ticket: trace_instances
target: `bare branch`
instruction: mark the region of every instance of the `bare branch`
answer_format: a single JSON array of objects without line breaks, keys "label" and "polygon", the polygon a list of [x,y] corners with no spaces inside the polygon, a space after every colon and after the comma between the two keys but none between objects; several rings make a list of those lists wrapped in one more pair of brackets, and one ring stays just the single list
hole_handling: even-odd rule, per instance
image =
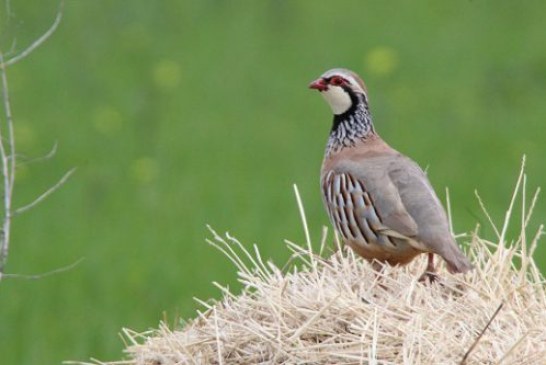
[{"label": "bare branch", "polygon": [[[4,103],[4,109],[8,134],[8,145],[9,149],[6,161],[8,163],[9,173],[8,178],[9,176],[9,190],[10,200],[13,193],[14,184],[15,178],[15,157],[14,159],[16,149],[15,144],[15,140],[13,124],[13,120],[10,101],[9,98],[9,91],[7,79],[7,75],[4,68],[2,71],[2,88]],[[9,210],[6,208],[6,214],[9,214]],[[4,60],[2,56],[0,56],[0,60]],[[5,188],[6,192],[7,194],[7,188]],[[11,201],[10,204],[11,207]]]},{"label": "bare branch", "polygon": [[[11,157],[14,152],[15,144],[12,139],[13,135],[11,107],[9,97],[9,91],[6,72],[5,68],[1,67],[0,72],[1,91],[3,103],[4,113],[6,120],[8,132],[8,149],[6,147],[2,133],[2,128],[0,128],[0,151],[1,169],[3,181],[3,196],[4,194],[3,204],[4,216],[2,222],[2,230],[0,236],[0,272],[3,272],[6,264],[9,251],[9,246],[11,222],[11,201],[13,189],[13,184],[14,178],[10,175],[14,174],[14,161]],[[3,53],[0,50],[0,64],[4,63]]]},{"label": "bare branch", "polygon": [[5,69],[10,66],[20,61],[28,56],[36,49],[44,43],[55,31],[60,23],[62,19],[63,12],[62,12],[64,5],[64,0],[60,2],[60,3],[58,12],[54,21],[48,30],[44,33],[29,46],[17,55],[9,59],[4,62],[4,59],[0,60],[0,69]]},{"label": "bare branch", "polygon": [[[0,192],[3,196],[2,204],[0,202],[0,209],[2,213],[0,233],[0,280],[4,277],[9,277],[4,272],[8,257],[10,241],[11,220],[15,214],[20,214],[37,205],[64,184],[74,171],[74,169],[67,172],[58,182],[29,204],[12,212],[12,199],[14,190],[17,159],[13,118],[10,101],[7,74],[7,68],[23,59],[29,55],[49,38],[57,28],[62,18],[62,9],[64,5],[64,0],[61,0],[55,20],[48,30],[33,42],[26,49],[7,60],[4,59],[4,54],[0,49],[0,88],[3,110],[4,121],[0,125],[0,180],[2,186]],[[11,12],[9,0],[6,4],[6,9],[9,17]],[[51,151],[46,157],[53,155],[56,151],[56,143]],[[45,275],[31,276],[31,278],[37,278]],[[11,274],[11,278],[18,275]]]},{"label": "bare branch", "polygon": [[40,203],[53,193],[67,181],[71,176],[75,172],[76,168],[73,168],[66,172],[63,176],[57,183],[52,186],[33,201],[30,203],[17,209],[13,212],[12,217],[23,213]]}]

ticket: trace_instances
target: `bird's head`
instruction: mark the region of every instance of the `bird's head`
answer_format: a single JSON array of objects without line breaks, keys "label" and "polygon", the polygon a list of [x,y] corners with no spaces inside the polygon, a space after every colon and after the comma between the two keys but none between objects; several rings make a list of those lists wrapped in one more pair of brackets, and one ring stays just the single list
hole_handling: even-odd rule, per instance
[{"label": "bird's head", "polygon": [[354,108],[359,102],[367,103],[366,88],[362,80],[352,71],[345,69],[336,68],[326,72],[316,80],[309,84],[309,88],[318,90],[327,101],[335,115],[341,115]]}]

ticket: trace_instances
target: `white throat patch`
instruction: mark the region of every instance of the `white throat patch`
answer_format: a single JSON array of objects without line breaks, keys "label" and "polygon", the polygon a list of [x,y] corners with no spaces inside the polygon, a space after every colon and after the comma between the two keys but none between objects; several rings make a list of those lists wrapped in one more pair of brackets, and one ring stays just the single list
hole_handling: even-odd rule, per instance
[{"label": "white throat patch", "polygon": [[335,86],[329,85],[328,90],[320,92],[330,106],[334,114],[338,115],[342,114],[348,110],[351,106],[352,102],[350,97],[348,93],[339,86]]}]

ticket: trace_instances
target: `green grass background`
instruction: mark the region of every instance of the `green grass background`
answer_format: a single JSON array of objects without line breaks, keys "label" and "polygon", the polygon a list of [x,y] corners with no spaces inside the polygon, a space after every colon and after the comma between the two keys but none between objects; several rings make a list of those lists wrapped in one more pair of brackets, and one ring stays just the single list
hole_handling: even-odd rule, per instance
[{"label": "green grass background", "polygon": [[[13,279],[0,282],[0,364],[59,364],[62,360],[119,359],[123,345],[117,334],[125,326],[140,331],[156,327],[160,318],[192,317],[198,307],[191,297],[207,298],[220,296],[212,280],[237,288],[235,270],[225,257],[205,243],[207,222],[220,232],[228,230],[248,245],[257,242],[264,256],[282,265],[289,255],[282,239],[304,240],[291,183],[298,183],[304,201],[313,238],[317,240],[326,219],[319,193],[318,174],[331,119],[329,108],[318,94],[307,89],[308,83],[329,68],[344,66],[359,72],[367,82],[377,131],[395,147],[428,168],[429,176],[441,197],[446,186],[450,187],[456,231],[467,231],[482,221],[484,236],[493,237],[473,196],[477,187],[499,224],[507,207],[523,153],[528,155],[529,190],[544,184],[546,113],[546,3],[542,1],[319,1],[148,1],[66,0],[63,20],[55,35],[29,58],[8,70],[20,162],[15,195],[15,205],[25,204],[54,183],[68,168],[77,167],[77,173],[63,188],[38,207],[15,220],[8,269],[12,273],[42,273],[86,258],[76,269],[35,281]],[[53,22],[58,2],[49,0],[0,1],[0,48],[22,50]],[[38,163],[24,162],[46,153],[57,140],[60,149],[54,159]],[[544,198],[538,203],[536,223],[545,219]],[[540,248],[537,257],[543,270],[546,266],[546,249]]]}]

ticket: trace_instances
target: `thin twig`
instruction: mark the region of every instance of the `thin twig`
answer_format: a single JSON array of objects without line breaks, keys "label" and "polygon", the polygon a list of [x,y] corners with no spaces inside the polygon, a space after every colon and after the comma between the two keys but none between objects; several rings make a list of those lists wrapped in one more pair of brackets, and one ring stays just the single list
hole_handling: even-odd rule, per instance
[{"label": "thin twig", "polygon": [[[2,165],[1,167],[3,183],[3,205],[4,215],[2,225],[2,230],[0,233],[0,273],[4,272],[5,267],[9,251],[10,231],[11,225],[11,201],[13,189],[12,183],[13,179],[11,175],[14,170],[9,166],[14,164],[14,160],[9,156],[13,156],[15,151],[15,145],[13,140],[12,121],[11,107],[9,97],[9,91],[6,72],[5,68],[1,67],[0,70],[1,85],[4,113],[8,130],[8,141],[9,151],[4,142],[4,138],[2,134],[2,129],[0,126],[0,158]],[[0,64],[3,64],[3,54],[0,50]]]},{"label": "thin twig", "polygon": [[48,30],[44,33],[29,46],[17,55],[5,61],[5,63],[3,59],[0,60],[0,69],[5,69],[10,66],[15,64],[23,59],[27,57],[36,49],[44,43],[55,31],[60,23],[62,19],[63,14],[64,0],[62,0],[59,5],[59,9],[57,13],[56,17],[54,21]]},{"label": "thin twig", "polygon": [[17,279],[36,280],[56,274],[68,271],[74,268],[80,264],[85,258],[83,257],[72,263],[66,266],[49,271],[44,273],[38,274],[29,274],[31,275],[23,274],[0,274],[0,278],[13,279]]},{"label": "thin twig", "polygon": [[52,186],[33,201],[26,205],[16,209],[13,213],[13,216],[21,214],[32,208],[44,200],[53,193],[67,181],[74,172],[75,172],[76,168],[73,168],[66,172],[63,176],[57,183]]},{"label": "thin twig", "polygon": [[485,332],[489,327],[492,322],[498,314],[502,308],[504,304],[502,301],[501,303],[495,311],[484,328],[482,330],[476,339],[468,350],[463,357],[459,365],[464,365],[466,362],[470,354],[474,349],[483,336]]},{"label": "thin twig", "polygon": [[[48,152],[44,155],[32,158],[27,158],[27,156],[22,156],[23,160],[22,162],[26,164],[30,164],[38,162],[46,161],[51,159],[56,155],[58,146],[58,142],[56,140],[55,142],[49,152]],[[20,158],[19,161],[21,161]]]}]

